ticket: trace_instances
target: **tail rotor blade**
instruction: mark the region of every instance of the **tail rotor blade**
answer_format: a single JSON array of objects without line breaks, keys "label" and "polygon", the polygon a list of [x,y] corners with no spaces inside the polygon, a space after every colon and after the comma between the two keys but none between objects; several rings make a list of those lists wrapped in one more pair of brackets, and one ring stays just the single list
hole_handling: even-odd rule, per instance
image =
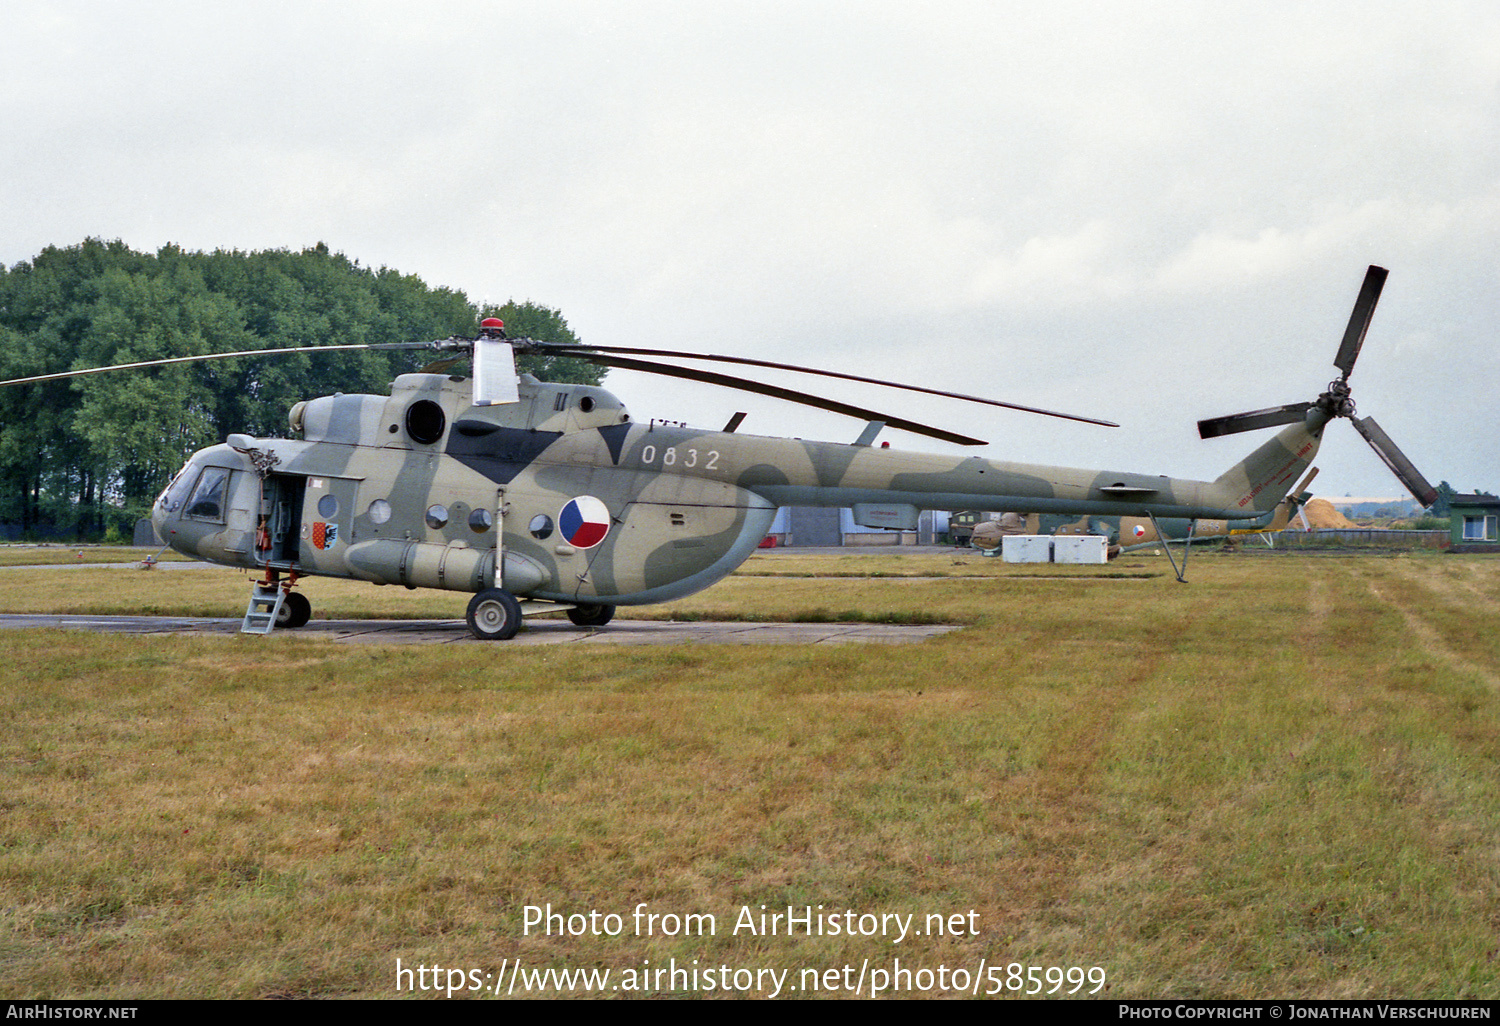
[{"label": "tail rotor blade", "polygon": [[1388,273],[1387,269],[1370,264],[1334,364],[1341,372],[1344,379],[1348,379],[1361,348]]},{"label": "tail rotor blade", "polygon": [[1307,411],[1317,404],[1313,402],[1301,402],[1283,406],[1200,421],[1198,425],[1201,438],[1205,439],[1268,427],[1296,423],[1303,420]]},{"label": "tail rotor blade", "polygon": [[1309,486],[1312,481],[1317,475],[1320,469],[1316,467],[1312,467],[1302,480],[1288,495],[1300,505],[1306,501],[1306,493]]},{"label": "tail rotor blade", "polygon": [[1351,418],[1354,426],[1402,483],[1423,506],[1429,506],[1436,500],[1438,493],[1372,418]]},{"label": "tail rotor blade", "polygon": [[1303,507],[1312,496],[1308,492],[1308,484],[1313,483],[1313,478],[1317,476],[1317,465],[1307,472],[1295,488],[1287,492],[1287,499],[1299,508]]}]

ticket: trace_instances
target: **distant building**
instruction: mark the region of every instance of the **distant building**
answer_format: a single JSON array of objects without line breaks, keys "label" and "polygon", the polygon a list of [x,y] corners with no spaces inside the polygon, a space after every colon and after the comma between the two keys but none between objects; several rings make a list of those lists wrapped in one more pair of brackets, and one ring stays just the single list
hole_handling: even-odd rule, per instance
[{"label": "distant building", "polygon": [[811,546],[818,547],[837,546],[843,543],[840,521],[839,510],[832,508],[791,507],[784,510],[787,517],[786,537],[783,544],[798,546]]},{"label": "distant building", "polygon": [[1490,494],[1479,493],[1475,494],[1454,494],[1450,500],[1451,552],[1500,552],[1500,498]]}]

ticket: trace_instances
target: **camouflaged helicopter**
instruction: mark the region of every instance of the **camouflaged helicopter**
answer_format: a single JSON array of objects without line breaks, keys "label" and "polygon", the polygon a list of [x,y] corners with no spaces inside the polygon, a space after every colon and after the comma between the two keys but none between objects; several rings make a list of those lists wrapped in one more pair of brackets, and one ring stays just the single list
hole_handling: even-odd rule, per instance
[{"label": "camouflaged helicopter", "polygon": [[[1200,423],[1204,437],[1278,424],[1285,428],[1212,482],[900,451],[873,444],[883,427],[897,428],[966,446],[984,441],[824,397],[712,371],[638,359],[695,360],[801,371],[1101,424],[1110,422],[931,389],[738,357],[505,339],[502,324],[483,324],[479,337],[416,343],[333,346],[324,349],[427,349],[473,362],[471,377],[447,374],[443,363],[395,379],[388,396],[339,394],[298,402],[289,413],[289,439],[237,436],[193,454],[154,504],[151,520],[172,549],[195,558],[260,571],[241,629],[257,634],[306,624],[311,602],[293,587],[304,578],[322,576],[471,593],[466,623],[479,640],[511,639],[528,613],[564,611],[580,627],[603,627],[621,606],[666,602],[698,591],[725,577],[758,547],[780,506],[849,506],[862,526],[914,529],[920,509],[987,508],[1057,514],[1267,521],[1317,451],[1326,424],[1355,414],[1347,383],[1386,272],[1372,266],[1335,363],[1344,373],[1317,400]],[[728,386],[839,412],[867,422],[852,444],[740,434],[738,414],[720,432],[634,419],[617,397],[602,388],[542,382],[515,372],[515,353],[538,353]],[[263,351],[147,361],[133,367],[279,352]],[[8,384],[124,369],[117,366],[23,379]],[[1388,462],[1401,457],[1391,443],[1371,441]],[[1378,432],[1371,421],[1354,421],[1367,438]]]}]

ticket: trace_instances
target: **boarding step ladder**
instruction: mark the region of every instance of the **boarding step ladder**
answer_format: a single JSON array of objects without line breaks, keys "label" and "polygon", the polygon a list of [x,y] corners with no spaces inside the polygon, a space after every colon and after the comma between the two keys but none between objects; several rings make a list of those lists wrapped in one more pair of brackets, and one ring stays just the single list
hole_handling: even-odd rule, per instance
[{"label": "boarding step ladder", "polygon": [[269,584],[256,583],[242,622],[241,633],[265,635],[270,633],[274,627],[285,600],[286,592],[276,583]]}]

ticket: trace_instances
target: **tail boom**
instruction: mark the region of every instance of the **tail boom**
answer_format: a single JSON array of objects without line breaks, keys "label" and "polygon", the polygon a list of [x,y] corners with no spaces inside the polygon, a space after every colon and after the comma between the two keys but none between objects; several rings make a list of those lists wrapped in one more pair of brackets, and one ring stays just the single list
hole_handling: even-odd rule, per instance
[{"label": "tail boom", "polygon": [[1131,473],[1105,472],[923,454],[819,442],[735,436],[697,437],[689,444],[725,454],[720,470],[728,470],[735,483],[779,506],[855,506],[861,504],[897,504],[918,509],[999,509],[1023,512],[1081,515],[1147,516],[1236,521],[1240,527],[1268,518],[1315,456],[1326,418],[1311,410],[1303,423],[1288,427],[1214,481],[1198,481]]}]

